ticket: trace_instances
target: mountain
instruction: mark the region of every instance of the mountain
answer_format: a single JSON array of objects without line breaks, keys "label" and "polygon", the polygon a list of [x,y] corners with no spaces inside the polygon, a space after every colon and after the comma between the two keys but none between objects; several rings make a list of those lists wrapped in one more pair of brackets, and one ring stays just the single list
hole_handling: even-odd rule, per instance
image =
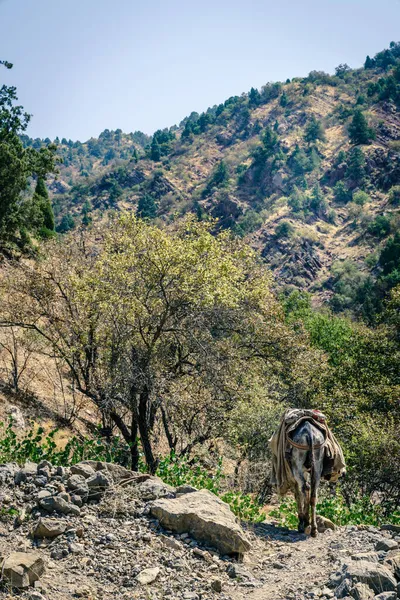
[{"label": "mountain", "polygon": [[[389,49],[367,58],[363,68],[351,69],[346,64],[337,66],[335,75],[313,70],[306,78],[295,78],[284,83],[268,83],[259,90],[252,88],[249,93],[233,97],[201,114],[193,113],[177,126],[157,132],[150,138],[139,132],[127,134],[105,130],[99,137],[82,144],[58,140],[59,174],[49,185],[60,232],[99,217],[108,209],[139,210],[139,214],[166,223],[190,211],[202,219],[211,216],[219,219],[218,226],[232,229],[236,234],[247,238],[273,270],[280,285],[310,291],[321,301],[330,300],[337,309],[354,308],[361,290],[380,274],[379,253],[400,225],[400,116],[400,43],[392,43]],[[40,145],[41,141],[25,140],[29,144]]]}]

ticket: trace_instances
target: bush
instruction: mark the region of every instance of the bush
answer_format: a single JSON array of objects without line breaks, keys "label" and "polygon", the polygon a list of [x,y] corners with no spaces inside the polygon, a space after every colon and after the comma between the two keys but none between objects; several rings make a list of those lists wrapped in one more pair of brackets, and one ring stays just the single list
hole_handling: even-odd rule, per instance
[{"label": "bush", "polygon": [[353,192],[352,199],[353,202],[358,205],[363,206],[370,201],[370,199],[367,193],[361,190],[360,190]]},{"label": "bush", "polygon": [[283,222],[279,223],[275,229],[275,236],[277,239],[284,238],[290,238],[293,233],[294,229],[292,225],[287,221],[281,221]]},{"label": "bush", "polygon": [[396,185],[391,188],[389,192],[388,198],[390,203],[396,206],[400,205],[400,185]]},{"label": "bush", "polygon": [[378,215],[370,225],[368,226],[367,231],[372,235],[379,238],[383,238],[390,234],[391,226],[391,220],[389,217],[382,215]]}]

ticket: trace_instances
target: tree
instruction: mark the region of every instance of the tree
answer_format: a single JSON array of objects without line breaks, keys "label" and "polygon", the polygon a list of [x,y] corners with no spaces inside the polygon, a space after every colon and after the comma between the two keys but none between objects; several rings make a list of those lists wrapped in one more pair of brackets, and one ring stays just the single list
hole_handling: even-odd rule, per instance
[{"label": "tree", "polygon": [[316,119],[315,115],[312,115],[305,128],[305,140],[310,143],[318,140],[325,141],[325,133],[324,128],[320,120]]},{"label": "tree", "polygon": [[367,120],[361,110],[358,109],[354,111],[353,119],[349,127],[349,134],[351,143],[356,144],[369,144],[371,140],[375,138],[375,133],[373,129],[368,126]]},{"label": "tree", "polygon": [[226,233],[211,235],[212,224],[187,219],[170,230],[160,229],[125,213],[108,225],[84,231],[81,236],[67,236],[62,243],[50,243],[48,255],[39,265],[19,264],[10,274],[2,296],[0,326],[8,326],[14,318],[20,325],[37,332],[47,341],[51,353],[66,366],[77,390],[92,400],[119,430],[131,448],[132,468],[137,470],[139,435],[149,470],[154,473],[157,463],[152,434],[157,418],[162,422],[171,447],[186,452],[195,444],[223,434],[234,406],[249,399],[275,397],[278,388],[300,406],[308,405],[315,391],[315,373],[319,363],[314,352],[310,353],[306,337],[288,327],[271,289],[271,277],[252,250]]},{"label": "tree", "polygon": [[258,90],[252,87],[249,93],[249,106],[254,107],[258,106],[260,104],[261,100],[261,96]]},{"label": "tree", "polygon": [[151,194],[144,194],[139,200],[137,210],[137,216],[143,219],[154,219],[157,213],[157,209],[156,204],[154,198]]},{"label": "tree", "polygon": [[364,153],[361,148],[355,147],[349,152],[348,159],[348,167],[346,172],[346,176],[354,183],[354,187],[363,185],[366,173],[366,161]]},{"label": "tree", "polygon": [[350,191],[346,185],[343,181],[338,181],[335,185],[333,189],[334,197],[336,202],[340,203],[345,204],[351,200],[352,199],[352,195]]},{"label": "tree", "polygon": [[153,138],[151,146],[150,157],[153,161],[157,162],[161,160],[161,152],[159,144],[155,135]]},{"label": "tree", "polygon": [[36,184],[35,193],[39,200],[39,204],[43,217],[43,225],[46,229],[50,231],[54,231],[55,227],[54,215],[52,207],[47,190],[44,179],[41,177],[39,177]]},{"label": "tree", "polygon": [[[54,170],[54,147],[42,147],[38,150],[32,147],[24,147],[20,137],[21,133],[26,130],[31,117],[19,106],[14,104],[17,100],[16,88],[3,85],[0,89],[0,222],[0,248],[10,241],[18,242],[14,235],[20,228],[25,226],[27,209],[30,209],[29,203],[25,200],[22,194],[27,188],[28,178],[32,176],[43,178],[50,172]],[[13,66],[6,61],[0,61],[0,64],[9,69]]]},{"label": "tree", "polygon": [[288,103],[288,97],[285,91],[281,95],[280,99],[280,103],[279,101],[281,107],[286,107]]},{"label": "tree", "polygon": [[370,69],[374,68],[375,64],[375,62],[373,59],[372,60],[368,54],[367,56],[364,64],[364,68],[366,69]]}]

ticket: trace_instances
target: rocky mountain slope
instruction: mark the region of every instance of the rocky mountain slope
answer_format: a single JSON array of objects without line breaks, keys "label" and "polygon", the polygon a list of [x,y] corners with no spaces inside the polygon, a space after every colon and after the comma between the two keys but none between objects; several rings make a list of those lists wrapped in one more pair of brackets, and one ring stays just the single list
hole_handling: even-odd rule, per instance
[{"label": "rocky mountain slope", "polygon": [[0,585],[0,599],[21,597],[33,600],[68,600],[74,598],[97,600],[104,598],[198,600],[265,600],[283,598],[290,600],[342,598],[396,600],[400,587],[399,527],[391,526],[381,528],[355,526],[335,529],[329,521],[320,521],[320,535],[314,539],[267,522],[240,526],[227,506],[210,493],[185,486],[174,488],[149,475],[130,472],[119,466],[88,461],[66,468],[43,462],[38,465],[28,462],[22,469],[11,463],[0,467],[0,523],[2,574]]},{"label": "rocky mountain slope", "polygon": [[364,69],[351,69],[346,65],[338,65],[335,76],[313,70],[306,78],[266,85],[261,89],[234,97],[200,115],[193,113],[178,126],[156,132],[151,139],[139,133],[126,135],[107,131],[83,144],[57,140],[61,159],[58,178],[50,185],[60,232],[101,217],[107,209],[122,208],[137,211],[143,216],[168,222],[187,212],[193,212],[200,218],[210,215],[219,219],[219,226],[231,228],[238,235],[247,237],[273,269],[280,283],[317,292],[324,298],[331,296],[337,269],[347,260],[364,276],[375,273],[380,249],[391,234],[398,230],[400,217],[397,186],[400,182],[400,44],[392,43],[390,48],[367,60]]}]

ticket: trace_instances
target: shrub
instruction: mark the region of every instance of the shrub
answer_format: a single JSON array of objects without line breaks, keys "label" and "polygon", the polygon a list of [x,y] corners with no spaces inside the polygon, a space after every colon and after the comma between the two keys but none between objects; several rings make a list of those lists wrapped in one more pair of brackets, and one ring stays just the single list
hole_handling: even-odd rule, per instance
[{"label": "shrub", "polygon": [[400,185],[396,185],[391,188],[389,192],[388,198],[390,203],[396,206],[400,204]]},{"label": "shrub", "polygon": [[391,227],[391,220],[389,217],[382,215],[378,215],[374,220],[368,227],[368,233],[374,236],[379,238],[383,238],[389,235]]},{"label": "shrub", "polygon": [[352,199],[353,202],[358,205],[363,206],[368,202],[370,201],[370,199],[367,193],[361,190],[360,190],[353,192]]},{"label": "shrub", "polygon": [[293,233],[294,229],[292,225],[287,221],[281,221],[283,222],[279,223],[275,229],[275,236],[277,239],[282,238],[290,238]]}]

